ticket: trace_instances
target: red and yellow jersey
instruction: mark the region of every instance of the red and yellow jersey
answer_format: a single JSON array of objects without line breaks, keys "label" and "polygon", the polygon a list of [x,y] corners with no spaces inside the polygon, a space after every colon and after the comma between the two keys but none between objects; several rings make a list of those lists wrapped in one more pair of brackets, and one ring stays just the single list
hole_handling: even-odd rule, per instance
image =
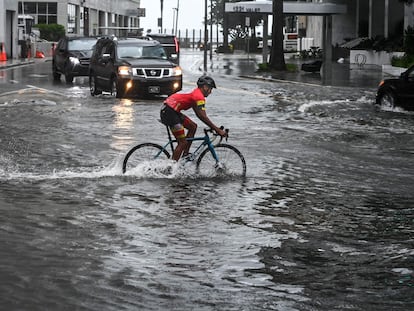
[{"label": "red and yellow jersey", "polygon": [[165,104],[172,108],[179,113],[181,110],[187,110],[191,108],[197,108],[205,111],[205,98],[203,94],[199,88],[195,88],[191,93],[175,93],[170,96],[165,100]]}]

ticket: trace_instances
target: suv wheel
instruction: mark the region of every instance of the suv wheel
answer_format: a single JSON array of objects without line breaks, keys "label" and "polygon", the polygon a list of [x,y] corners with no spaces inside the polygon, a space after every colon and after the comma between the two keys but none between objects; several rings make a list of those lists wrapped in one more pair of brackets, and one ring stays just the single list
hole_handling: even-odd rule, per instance
[{"label": "suv wheel", "polygon": [[70,74],[65,74],[65,79],[67,84],[69,84],[73,83],[74,76]]},{"label": "suv wheel", "polygon": [[61,75],[61,74],[57,72],[57,69],[55,64],[53,63],[52,67],[53,77],[54,81],[60,81]]},{"label": "suv wheel", "polygon": [[99,91],[97,87],[96,78],[94,75],[90,75],[89,78],[89,82],[90,92],[92,96],[98,95],[102,93],[102,91]]},{"label": "suv wheel", "polygon": [[120,98],[124,97],[124,92],[121,86],[117,84],[116,78],[113,78],[111,84],[111,95],[115,96],[116,98]]},{"label": "suv wheel", "polygon": [[396,99],[394,94],[390,91],[386,91],[381,95],[379,100],[380,106],[384,107],[395,108],[396,104]]}]

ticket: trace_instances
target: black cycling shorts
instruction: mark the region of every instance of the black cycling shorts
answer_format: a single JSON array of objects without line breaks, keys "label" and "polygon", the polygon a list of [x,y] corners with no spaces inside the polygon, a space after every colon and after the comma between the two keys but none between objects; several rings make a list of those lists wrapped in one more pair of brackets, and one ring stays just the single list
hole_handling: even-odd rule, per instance
[{"label": "black cycling shorts", "polygon": [[170,127],[172,127],[176,125],[177,124],[183,124],[185,119],[185,116],[181,113],[177,112],[172,108],[166,105],[164,105],[164,106],[161,110],[160,114],[161,122],[166,125]]}]

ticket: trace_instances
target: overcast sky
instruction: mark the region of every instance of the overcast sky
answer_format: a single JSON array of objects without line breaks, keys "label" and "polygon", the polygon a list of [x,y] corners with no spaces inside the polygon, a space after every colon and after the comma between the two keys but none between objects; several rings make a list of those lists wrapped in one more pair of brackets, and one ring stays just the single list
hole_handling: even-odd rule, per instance
[{"label": "overcast sky", "polygon": [[[183,32],[186,29],[190,30],[194,29],[198,30],[204,28],[203,19],[204,21],[204,0],[164,0],[163,17],[163,27],[168,31],[166,32],[171,33],[173,28],[173,16],[174,12],[173,8],[177,8],[177,3],[179,2],[178,28]],[[160,0],[141,0],[141,8],[146,8],[146,17],[140,18],[140,27],[144,28],[144,33],[148,29],[152,29],[152,32],[158,32],[157,20],[161,15]]]}]

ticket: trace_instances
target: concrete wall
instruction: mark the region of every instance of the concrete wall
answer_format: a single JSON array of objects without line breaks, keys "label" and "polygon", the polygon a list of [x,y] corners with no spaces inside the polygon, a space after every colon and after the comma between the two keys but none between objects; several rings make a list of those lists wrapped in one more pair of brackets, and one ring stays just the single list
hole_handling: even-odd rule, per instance
[{"label": "concrete wall", "polygon": [[[331,2],[335,2],[335,4],[343,4],[347,6],[347,14],[333,15],[332,20],[333,25],[332,40],[332,45],[342,44],[345,38],[355,38],[357,35],[356,19],[357,13],[357,7],[355,1],[338,0],[336,1],[329,1]],[[323,16],[309,16],[307,19],[307,23],[306,36],[314,38],[314,42],[315,46],[322,46],[323,31],[322,33],[323,25]]]},{"label": "concrete wall", "polygon": [[404,18],[405,16],[404,23],[404,29],[407,29],[408,26],[414,27],[414,4],[413,4],[409,6],[405,6],[404,11]]},{"label": "concrete wall", "polygon": [[356,27],[357,21],[356,16],[357,18],[357,7],[354,2],[356,1],[339,0],[341,1],[336,1],[336,3],[346,5],[347,7],[347,14],[333,15],[333,25],[334,29],[332,35],[332,41],[333,45],[340,44],[344,43],[344,39],[350,38],[354,38],[358,36]]},{"label": "concrete wall", "polygon": [[[332,44],[334,45],[343,43],[347,38],[355,38],[361,35],[371,37],[381,36],[388,37],[397,34],[402,34],[403,30],[409,25],[414,26],[414,4],[410,6],[406,6],[398,0],[329,0],[328,2],[332,2],[336,4],[345,4],[347,7],[347,14],[337,15],[333,15],[333,21]],[[306,35],[315,39],[314,45],[318,46],[322,46],[323,28],[323,18],[320,16],[309,16],[307,20],[307,28]],[[387,14],[389,19],[384,19]]]},{"label": "concrete wall", "polygon": [[4,47],[8,58],[15,58],[18,53],[18,48],[17,25],[17,13],[18,8],[17,1],[11,0],[0,0],[0,42],[4,43]]}]

